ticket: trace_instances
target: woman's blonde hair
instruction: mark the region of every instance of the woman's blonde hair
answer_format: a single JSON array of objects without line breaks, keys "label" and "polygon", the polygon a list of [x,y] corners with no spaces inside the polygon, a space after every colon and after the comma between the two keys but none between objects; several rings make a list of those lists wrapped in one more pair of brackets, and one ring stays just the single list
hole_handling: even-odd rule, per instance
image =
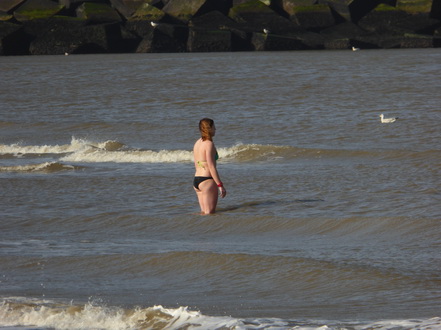
[{"label": "woman's blonde hair", "polygon": [[212,129],[214,125],[214,121],[212,119],[208,118],[204,118],[200,120],[199,124],[199,128],[201,135],[201,137],[203,141],[207,140],[212,141]]}]

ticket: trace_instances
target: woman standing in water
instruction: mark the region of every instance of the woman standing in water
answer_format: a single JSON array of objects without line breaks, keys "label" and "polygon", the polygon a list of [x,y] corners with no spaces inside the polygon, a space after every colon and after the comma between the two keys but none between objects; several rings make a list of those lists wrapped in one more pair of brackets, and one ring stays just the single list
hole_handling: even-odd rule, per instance
[{"label": "woman standing in water", "polygon": [[195,168],[196,170],[193,185],[197,195],[202,214],[210,214],[215,213],[219,193],[222,198],[226,196],[226,191],[222,183],[216,167],[216,162],[218,158],[218,154],[215,147],[212,139],[215,134],[216,130],[213,119],[205,118],[199,121],[199,129],[202,137],[195,142],[193,151]]}]

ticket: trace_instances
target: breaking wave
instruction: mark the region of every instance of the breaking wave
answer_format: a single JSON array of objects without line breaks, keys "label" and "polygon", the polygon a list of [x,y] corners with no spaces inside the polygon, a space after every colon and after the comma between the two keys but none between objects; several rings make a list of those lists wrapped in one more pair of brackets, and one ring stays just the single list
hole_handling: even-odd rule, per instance
[{"label": "breaking wave", "polygon": [[340,322],[305,320],[299,321],[268,318],[241,319],[228,316],[207,316],[198,311],[192,311],[188,307],[168,308],[159,305],[151,307],[138,307],[131,309],[126,309],[119,307],[111,307],[91,302],[81,305],[59,303],[54,301],[28,298],[15,297],[2,299],[0,303],[0,328],[16,329],[31,329],[37,328],[64,329],[145,329],[229,329],[233,330],[252,329],[353,329],[361,330],[368,329],[433,329],[441,327],[441,318],[438,317],[424,320],[390,320],[370,322],[348,322],[344,324]]},{"label": "breaking wave", "polygon": [[96,143],[90,142],[83,139],[79,139],[72,137],[71,143],[63,145],[23,145],[20,143],[16,143],[8,145],[4,145],[0,144],[0,154],[9,154],[17,156],[21,155],[30,154],[38,155],[47,154],[64,154],[77,152],[81,151],[97,149],[101,150],[114,151],[123,148],[124,144],[117,141],[107,141]]},{"label": "breaking wave", "polygon": [[22,165],[12,166],[0,166],[0,172],[44,172],[49,173],[62,171],[79,169],[79,166],[67,165],[57,162],[43,162],[45,163],[35,164]]},{"label": "breaking wave", "polygon": [[[59,162],[97,163],[105,162],[120,163],[178,163],[193,162],[192,150],[159,150],[132,148],[119,141],[110,140],[99,142],[90,141],[73,137],[70,144],[60,145],[24,145],[20,144],[0,145],[0,159],[9,159],[51,156],[56,157]],[[222,162],[237,162],[276,161],[290,159],[298,159],[355,158],[362,158],[407,159],[423,159],[441,157],[441,151],[435,150],[420,152],[401,150],[347,150],[312,148],[304,148],[289,146],[277,145],[243,144],[239,143],[230,147],[221,147],[217,149]]]}]

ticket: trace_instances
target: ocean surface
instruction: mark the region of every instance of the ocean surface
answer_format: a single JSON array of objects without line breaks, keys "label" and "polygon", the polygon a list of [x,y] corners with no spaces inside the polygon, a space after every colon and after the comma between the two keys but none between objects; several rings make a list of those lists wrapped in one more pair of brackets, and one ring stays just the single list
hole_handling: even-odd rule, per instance
[{"label": "ocean surface", "polygon": [[[139,54],[0,57],[0,329],[441,329],[441,49],[409,49],[401,50],[322,51],[170,54]],[[217,167],[229,195],[219,201],[217,214],[202,217],[192,185],[194,170],[191,149],[199,134],[197,126],[202,117],[214,118],[217,129],[215,141],[220,157]],[[381,124],[379,114],[400,119],[391,124]]]}]

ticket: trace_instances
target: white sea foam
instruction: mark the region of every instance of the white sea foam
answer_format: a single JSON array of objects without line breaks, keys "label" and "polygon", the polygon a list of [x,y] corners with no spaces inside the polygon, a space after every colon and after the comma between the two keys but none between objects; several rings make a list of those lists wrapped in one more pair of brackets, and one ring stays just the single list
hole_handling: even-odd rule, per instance
[{"label": "white sea foam", "polygon": [[18,327],[27,329],[37,327],[60,329],[162,329],[212,329],[220,327],[234,329],[244,329],[241,321],[230,317],[212,317],[206,316],[197,311],[192,311],[185,307],[170,309],[159,306],[155,306],[147,308],[138,308],[131,310],[126,310],[116,307],[96,306],[90,302],[82,306],[62,305],[47,301],[28,301],[16,302],[4,301],[0,306],[0,327]]},{"label": "white sea foam", "polygon": [[77,151],[85,148],[88,144],[86,141],[79,139],[73,137],[70,144],[62,145],[22,145],[21,143],[17,143],[6,145],[0,144],[0,154],[12,154],[16,155],[25,154],[53,154],[68,153]]},{"label": "white sea foam", "polygon": [[[59,154],[59,162],[94,163],[185,163],[193,161],[193,155],[191,150],[154,150],[146,148],[142,149],[130,147],[119,141],[112,140],[100,141],[93,141],[72,137],[71,143],[64,145],[34,145],[24,146],[20,144],[0,145],[0,154],[12,155],[18,158],[36,155]],[[329,156],[335,156],[344,155],[348,156],[365,155],[371,155],[370,152],[359,151],[312,149],[297,148],[292,146],[277,145],[245,144],[239,143],[229,147],[218,147],[220,161],[226,162],[231,161],[247,162],[254,161],[269,161],[278,160],[286,158],[309,157],[319,158]]]},{"label": "white sea foam", "polygon": [[58,145],[52,146],[48,145],[36,146],[26,146],[19,144],[13,144],[9,145],[0,145],[0,154],[12,154],[16,155],[23,154],[33,154],[62,153],[71,152],[71,145]]},{"label": "white sea foam", "polygon": [[43,162],[45,163],[29,164],[25,165],[7,166],[0,166],[0,172],[54,172],[66,170],[73,170],[77,167],[70,165],[62,164],[58,162]]},{"label": "white sea foam", "polygon": [[[90,149],[82,149],[61,158],[62,161],[73,162],[104,162],[127,163],[168,163],[193,162],[193,156],[192,151],[186,150],[161,150],[157,151],[151,150],[135,150],[127,148],[121,149],[114,151],[102,148],[94,148]],[[270,146],[251,144],[247,145],[243,144],[239,144],[231,147],[218,148],[219,157],[222,161],[237,160],[247,161],[253,159],[266,158],[269,156],[273,157],[276,152],[287,147]]]},{"label": "white sea foam", "polygon": [[[96,163],[103,162],[126,163],[168,163],[193,162],[192,150],[159,150],[139,149],[131,148],[118,141],[110,140],[98,142],[72,137],[71,143],[64,145],[23,145],[19,143],[7,145],[0,145],[0,154],[10,154],[16,157],[22,157],[26,155],[60,154],[60,162],[77,162]],[[233,159],[244,161],[274,156],[279,151],[288,147],[278,146],[250,144],[237,144],[230,147],[224,147],[218,148],[218,152],[221,159],[227,161]]]},{"label": "white sea foam", "polygon": [[[61,154],[60,162],[87,162],[91,163],[102,162],[129,163],[143,163],[147,162],[152,163],[156,162],[160,163],[185,162],[192,161],[192,155],[191,151],[181,150],[158,150],[160,151],[148,150],[130,149],[120,142],[111,140],[97,142],[73,137],[70,144],[62,145],[23,145],[18,143],[7,145],[0,145],[0,154],[10,154],[16,157],[21,157],[25,155]],[[36,165],[29,165],[30,167],[34,168]]]},{"label": "white sea foam", "polygon": [[87,162],[91,163],[100,162],[131,163],[164,163],[187,162],[192,160],[192,153],[184,150],[163,150],[159,151],[145,150],[133,150],[113,151],[109,151],[101,149],[97,149],[93,150],[84,150],[72,153],[61,158],[61,161],[76,162]]},{"label": "white sea foam", "polygon": [[158,305],[153,307],[128,309],[98,305],[91,302],[84,305],[62,304],[54,301],[38,299],[15,297],[1,299],[0,305],[0,328],[17,329],[51,328],[56,329],[156,329],[233,329],[237,330],[254,329],[303,329],[354,329],[358,330],[371,329],[390,329],[394,328],[427,330],[432,329],[441,329],[441,317],[422,320],[385,320],[371,323],[367,322],[341,322],[305,320],[299,321],[274,318],[266,318],[240,319],[228,316],[207,316],[198,311],[192,311],[188,307],[168,308]]}]

